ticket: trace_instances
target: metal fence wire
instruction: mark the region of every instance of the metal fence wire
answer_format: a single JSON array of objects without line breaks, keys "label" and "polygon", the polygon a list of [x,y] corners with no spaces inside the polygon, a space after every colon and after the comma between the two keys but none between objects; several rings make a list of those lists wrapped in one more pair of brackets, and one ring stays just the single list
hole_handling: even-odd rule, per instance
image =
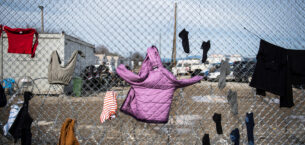
[{"label": "metal fence wire", "polygon": [[[23,99],[22,94],[26,89],[34,92],[34,97],[30,100],[29,111],[34,121],[31,126],[32,136],[32,144],[58,144],[61,127],[66,118],[72,118],[76,120],[75,135],[80,144],[202,144],[203,134],[209,134],[211,144],[232,144],[230,134],[233,129],[238,128],[240,132],[240,144],[248,144],[247,131],[245,120],[246,112],[254,112],[254,144],[305,144],[305,90],[301,87],[293,88],[293,97],[295,105],[291,108],[279,108],[279,96],[269,93],[265,96],[256,95],[255,89],[249,86],[260,39],[290,49],[305,49],[305,2],[301,0],[258,0],[254,1],[244,0],[175,0],[123,0],[117,1],[97,0],[54,0],[50,1],[40,0],[1,0],[0,5],[0,24],[15,28],[35,28],[39,33],[39,42],[34,59],[29,55],[8,53],[8,39],[6,33],[1,34],[1,74],[2,80],[10,78],[16,81],[12,87],[6,89],[9,102],[6,107],[0,109],[0,115],[1,127],[7,122],[11,105]],[[120,64],[124,64],[137,73],[146,54],[146,49],[153,45],[157,47],[164,64],[178,79],[189,78],[197,74],[206,76],[201,82],[175,91],[170,111],[169,121],[165,124],[146,123],[140,122],[118,110],[117,118],[101,123],[99,118],[103,107],[104,98],[106,91],[114,91],[118,93],[117,99],[119,108],[122,104],[130,88],[129,84],[123,81],[116,73],[115,68]],[[56,49],[64,64],[68,62],[73,51],[80,50],[85,54],[86,58],[78,57],[72,80],[69,85],[49,85],[47,78],[48,70],[51,54]],[[218,88],[217,70],[220,62],[228,57],[232,71],[227,77],[226,87],[222,89]],[[237,92],[238,114],[233,116],[227,97],[229,89]],[[182,40],[178,35],[184,28],[188,31],[190,54],[185,53],[182,46]],[[208,52],[208,63],[202,65],[201,60],[203,52],[201,48],[202,41],[211,41],[211,46]],[[221,125],[223,130],[223,134],[217,134],[215,124],[212,117],[215,112],[222,115]],[[1,129],[0,144],[14,144],[11,136],[4,136]],[[176,67],[170,65],[174,44],[176,45]]]}]

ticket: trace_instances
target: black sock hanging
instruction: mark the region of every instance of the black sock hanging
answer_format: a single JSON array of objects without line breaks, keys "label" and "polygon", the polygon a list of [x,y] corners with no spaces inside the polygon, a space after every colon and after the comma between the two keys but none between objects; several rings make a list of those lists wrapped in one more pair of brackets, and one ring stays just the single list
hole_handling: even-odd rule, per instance
[{"label": "black sock hanging", "polygon": [[230,133],[230,137],[231,141],[235,144],[233,145],[239,145],[240,135],[238,128],[236,128]]},{"label": "black sock hanging", "polygon": [[246,117],[245,119],[247,130],[248,140],[248,144],[250,145],[254,145],[254,139],[253,130],[255,125],[254,123],[253,114],[252,112],[250,113],[246,113]]},{"label": "black sock hanging", "polygon": [[185,53],[189,53],[190,52],[189,48],[189,44],[188,35],[189,32],[184,29],[179,33],[179,37],[182,39],[182,45]]},{"label": "black sock hanging", "polygon": [[205,134],[202,139],[202,145],[210,145],[210,143],[209,134]]},{"label": "black sock hanging", "polygon": [[215,113],[214,112],[213,119],[216,124],[216,128],[217,134],[223,134],[221,123],[221,114]]},{"label": "black sock hanging", "polygon": [[7,102],[7,98],[6,97],[5,92],[1,84],[0,85],[0,107],[2,107],[6,106]]},{"label": "black sock hanging", "polygon": [[202,63],[206,63],[205,62],[207,59],[207,54],[210,48],[210,40],[206,41],[208,42],[203,41],[201,47],[202,50],[203,48],[202,62]]}]

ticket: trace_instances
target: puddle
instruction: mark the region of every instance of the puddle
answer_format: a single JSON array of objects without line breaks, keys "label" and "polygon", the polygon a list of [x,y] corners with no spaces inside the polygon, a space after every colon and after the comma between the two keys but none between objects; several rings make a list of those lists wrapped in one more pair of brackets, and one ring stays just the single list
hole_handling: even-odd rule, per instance
[{"label": "puddle", "polygon": [[226,96],[219,96],[211,95],[208,95],[204,96],[192,96],[192,98],[195,102],[199,102],[212,103],[226,103],[228,102],[226,98]]}]

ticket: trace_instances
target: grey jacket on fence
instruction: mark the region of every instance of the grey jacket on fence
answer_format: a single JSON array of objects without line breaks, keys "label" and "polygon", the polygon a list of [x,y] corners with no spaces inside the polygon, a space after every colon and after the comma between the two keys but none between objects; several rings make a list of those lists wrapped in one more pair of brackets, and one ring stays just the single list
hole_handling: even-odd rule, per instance
[{"label": "grey jacket on fence", "polygon": [[225,89],[226,83],[226,76],[230,74],[230,65],[228,61],[228,59],[224,60],[226,61],[222,60],[221,62],[220,69],[220,73],[218,85],[218,88],[222,90],[224,87]]},{"label": "grey jacket on fence", "polygon": [[81,51],[75,50],[72,54],[70,59],[64,67],[61,66],[61,61],[57,52],[58,51],[53,51],[51,55],[51,59],[48,68],[48,80],[50,84],[57,84],[68,85],[71,80],[75,69],[77,57],[77,54],[79,54],[83,57],[85,57],[83,53]]}]

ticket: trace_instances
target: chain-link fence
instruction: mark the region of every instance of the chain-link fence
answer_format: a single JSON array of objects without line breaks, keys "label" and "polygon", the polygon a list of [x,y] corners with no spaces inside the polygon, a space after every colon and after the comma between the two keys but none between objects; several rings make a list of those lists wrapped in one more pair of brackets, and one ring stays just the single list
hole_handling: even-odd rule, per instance
[{"label": "chain-link fence", "polygon": [[[202,144],[202,138],[205,134],[209,134],[211,144],[231,144],[230,134],[233,129],[238,128],[240,132],[240,141],[243,145],[248,143],[245,119],[247,112],[253,112],[255,125],[254,130],[254,143],[259,144],[305,144],[305,92],[302,87],[293,89],[293,95],[295,106],[291,108],[279,108],[279,97],[268,92],[266,96],[256,95],[255,90],[249,86],[260,39],[264,39],[276,45],[291,49],[305,49],[305,3],[301,0],[266,1],[262,0],[251,1],[247,0],[180,0],[176,1],[148,0],[109,1],[61,0],[48,1],[38,0],[1,0],[0,5],[0,23],[13,28],[35,28],[39,33],[39,44],[36,51],[36,56],[31,59],[29,55],[8,53],[8,39],[6,34],[2,32],[1,43],[2,81],[10,78],[16,81],[12,87],[6,89],[9,102],[7,106],[0,109],[1,113],[0,118],[2,128],[7,121],[11,105],[23,100],[22,92],[27,89],[31,90],[35,95],[30,101],[29,110],[34,121],[32,125],[32,144],[54,144],[58,142],[62,123],[68,118],[76,119],[75,133],[80,144]],[[158,48],[163,64],[180,79],[187,78],[198,74],[205,77],[202,81],[191,86],[176,90],[171,106],[169,120],[167,124],[144,123],[136,120],[130,116],[118,111],[115,119],[101,123],[99,118],[102,111],[104,98],[106,91],[114,91],[118,93],[117,99],[119,108],[125,99],[130,86],[117,75],[115,68],[120,64],[124,64],[137,73],[146,54],[146,49],[153,45]],[[55,49],[58,53],[60,58],[64,63],[68,62],[74,50],[81,50],[87,57],[78,57],[75,72],[69,85],[50,85],[47,80],[48,70],[51,54]],[[218,89],[218,69],[220,61],[229,58],[231,72],[226,79],[227,83],[224,89]],[[227,97],[229,89],[237,92],[238,108],[238,115],[233,115]],[[184,27],[188,32],[190,54],[184,53],[181,38],[177,36]],[[201,42],[211,40],[211,47],[208,53],[208,63],[201,63],[202,52]],[[216,134],[215,123],[212,118],[214,113],[222,114],[222,122],[223,134]],[[4,136],[1,130],[0,144],[14,144],[11,136]],[[172,67],[171,60],[174,43],[176,47],[177,66]]]}]

